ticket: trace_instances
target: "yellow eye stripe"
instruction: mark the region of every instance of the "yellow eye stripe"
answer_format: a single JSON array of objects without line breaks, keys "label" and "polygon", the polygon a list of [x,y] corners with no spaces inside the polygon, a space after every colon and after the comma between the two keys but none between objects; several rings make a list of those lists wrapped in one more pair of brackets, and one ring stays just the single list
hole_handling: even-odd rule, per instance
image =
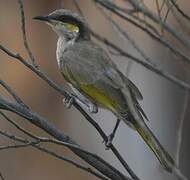
[{"label": "yellow eye stripe", "polygon": [[78,26],[72,24],[66,23],[64,23],[64,25],[67,29],[68,31],[73,32],[79,32],[79,30]]}]

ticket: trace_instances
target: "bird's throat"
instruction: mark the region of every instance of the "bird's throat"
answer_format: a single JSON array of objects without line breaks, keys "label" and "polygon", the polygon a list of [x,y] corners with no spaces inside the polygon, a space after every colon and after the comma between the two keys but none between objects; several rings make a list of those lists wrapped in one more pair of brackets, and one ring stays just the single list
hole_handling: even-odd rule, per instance
[{"label": "bird's throat", "polygon": [[58,65],[60,68],[60,60],[61,60],[64,53],[66,49],[73,45],[75,42],[75,38],[73,39],[67,40],[67,39],[63,37],[59,37],[58,42],[57,40],[57,45],[56,56]]}]

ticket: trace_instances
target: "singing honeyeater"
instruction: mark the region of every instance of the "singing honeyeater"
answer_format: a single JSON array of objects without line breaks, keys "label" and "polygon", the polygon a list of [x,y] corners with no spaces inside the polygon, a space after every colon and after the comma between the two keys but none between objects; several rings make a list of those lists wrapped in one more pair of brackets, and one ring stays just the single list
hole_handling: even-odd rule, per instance
[{"label": "singing honeyeater", "polygon": [[156,156],[162,165],[167,171],[171,172],[174,166],[174,162],[170,156],[159,142],[145,123],[146,116],[137,100],[142,100],[142,95],[136,86],[123,74],[120,71],[105,51],[91,40],[89,28],[83,18],[77,14],[65,9],[58,9],[46,16],[38,16],[34,19],[45,21],[58,35],[57,49],[56,54],[59,68],[62,75],[72,88],[77,97],[83,104],[87,104],[91,112],[97,112],[97,106],[110,110],[119,119],[124,121],[128,125],[137,131]]}]

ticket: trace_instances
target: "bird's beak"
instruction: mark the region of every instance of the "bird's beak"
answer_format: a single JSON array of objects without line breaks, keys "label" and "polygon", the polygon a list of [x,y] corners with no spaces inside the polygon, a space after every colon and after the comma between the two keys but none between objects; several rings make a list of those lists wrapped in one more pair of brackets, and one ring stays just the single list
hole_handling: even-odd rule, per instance
[{"label": "bird's beak", "polygon": [[33,19],[47,22],[50,22],[51,18],[47,16],[35,16],[37,17],[33,17]]}]

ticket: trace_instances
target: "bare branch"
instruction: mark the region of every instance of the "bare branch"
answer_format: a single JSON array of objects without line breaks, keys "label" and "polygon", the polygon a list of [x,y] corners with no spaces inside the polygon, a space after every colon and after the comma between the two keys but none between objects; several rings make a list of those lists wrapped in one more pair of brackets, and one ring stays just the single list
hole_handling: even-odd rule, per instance
[{"label": "bare branch", "polygon": [[[4,118],[5,119],[12,124],[19,130],[30,137],[31,137],[37,141],[38,143],[42,142],[45,143],[49,142],[47,143],[53,143],[58,145],[62,145],[68,147],[73,148],[77,150],[81,151],[85,153],[90,154],[93,156],[94,156],[93,154],[83,149],[77,145],[61,141],[55,140],[57,139],[53,139],[42,137],[41,137],[34,135],[26,130],[11,119],[7,116],[1,111],[0,112],[0,113]],[[29,142],[32,143],[34,142]]]},{"label": "bare branch", "polygon": [[104,10],[100,9],[103,14],[106,18],[111,23],[115,30],[116,29],[118,33],[118,34],[122,36],[123,38],[124,36],[124,39],[128,40],[137,52],[148,62],[149,62],[149,63],[154,65],[153,60],[152,60],[148,57],[147,56],[143,51],[137,44],[129,35],[126,31],[124,31],[120,25],[109,16],[104,12],[102,11]]},{"label": "bare branch", "polygon": [[122,55],[134,61],[139,64],[140,64],[149,70],[154,72],[159,75],[178,85],[184,89],[186,89],[190,90],[190,85],[187,83],[178,79],[175,77],[169,74],[168,72],[164,71],[156,65],[153,66],[152,64],[148,63],[147,62],[140,59],[132,55],[127,52],[126,52],[105,38],[102,37],[91,30],[92,35],[96,38],[112,48],[118,52]]},{"label": "bare branch", "polygon": [[5,131],[0,130],[0,134],[14,141],[16,141],[24,143],[28,143],[28,140],[27,140],[23,138],[12,134]]},{"label": "bare branch", "polygon": [[33,66],[35,66],[37,69],[38,65],[36,63],[36,61],[29,47],[27,40],[26,32],[25,23],[25,18],[23,4],[22,0],[18,0],[19,5],[20,9],[21,17],[21,27],[23,38],[24,46],[32,62]]},{"label": "bare branch", "polygon": [[5,179],[0,171],[0,176],[1,180],[5,180]]},{"label": "bare branch", "polygon": [[179,125],[177,131],[177,143],[176,154],[176,158],[175,158],[177,166],[179,166],[180,153],[182,140],[183,132],[183,128],[185,117],[187,110],[189,99],[189,91],[186,91],[185,94],[184,104],[183,107],[180,119],[179,120]]},{"label": "bare branch", "polygon": [[28,142],[30,143],[22,144],[16,144],[4,145],[0,145],[0,151],[10,149],[15,149],[27,147],[31,146],[35,144],[38,144],[40,142]]},{"label": "bare branch", "polygon": [[17,103],[21,104],[23,106],[27,107],[23,102],[16,94],[4,81],[0,79],[0,85],[4,87],[9,94],[15,99]]},{"label": "bare branch", "polygon": [[27,62],[27,60],[26,60],[17,53],[17,54],[12,52],[8,49],[7,48],[0,44],[0,49],[5,52],[5,53],[11,57],[12,57],[16,59],[20,62],[26,67],[32,71],[39,77],[46,82],[47,82],[47,84],[56,90],[61,94],[64,96],[69,96],[69,92],[68,94],[64,89],[60,87],[52,80],[46,75],[41,71]]},{"label": "bare branch", "polygon": [[[38,69],[37,69],[33,66],[28,63],[18,54],[15,54],[10,51],[6,48],[1,45],[0,44],[0,49],[2,50],[10,56],[17,59],[18,60],[27,67],[40,77],[41,79],[45,80],[48,84],[49,85],[59,92],[60,93],[65,96],[70,96],[65,90],[61,88],[51,80]],[[81,107],[80,109],[80,106],[74,101],[73,105],[74,105],[77,110],[86,117],[87,116],[92,119]],[[120,156],[118,151],[116,157],[120,157],[120,159],[118,158],[121,162],[121,154]],[[122,158],[122,162],[124,161]],[[115,146],[114,148],[116,149]]]},{"label": "bare branch", "polygon": [[[109,147],[112,151],[114,154],[118,159],[121,163],[131,176],[133,179],[138,180],[140,179],[136,176],[136,175],[132,170],[125,160],[123,158],[115,147],[111,142],[109,146]],[[104,142],[107,142],[108,141],[108,137],[107,136],[102,129],[98,124],[98,123],[91,118],[80,106],[77,107],[81,110],[80,111],[86,119],[98,132],[101,136],[103,138]]]},{"label": "bare branch", "polygon": [[181,180],[188,180],[188,178],[181,173],[181,172],[178,168],[174,168],[173,170],[173,174]]},{"label": "bare branch", "polygon": [[190,21],[190,16],[187,15],[179,6],[174,0],[170,0],[171,2],[180,14],[189,21]]},{"label": "bare branch", "polygon": [[[62,155],[59,155],[59,154],[52,151],[48,149],[41,146],[40,146],[36,147],[36,148],[48,154],[61,160],[63,160],[75,166],[76,167],[81,169],[93,175],[94,175],[100,179],[105,180],[109,180],[109,179],[96,172],[92,169],[89,167],[85,167],[84,165],[80,164],[77,162],[71,159],[67,158]],[[129,179],[127,180],[131,180],[133,179]]]},{"label": "bare branch", "polygon": [[186,62],[190,63],[190,58],[186,55],[179,49],[176,49],[178,48],[172,46],[172,44],[170,44],[167,40],[162,37],[156,35],[150,31],[150,30],[143,26],[131,19],[126,16],[118,11],[110,5],[110,3],[108,4],[101,0],[93,0],[97,3],[98,3],[107,9],[111,11],[119,17],[125,20],[126,21],[130,22],[132,24],[136,27],[140,29],[147,34],[154,40],[155,40],[165,47],[172,51],[173,53],[174,54],[182,58],[180,59],[183,60],[185,62]]},{"label": "bare branch", "polygon": [[62,160],[69,163],[69,164],[74,165],[74,166],[83,170],[103,180],[107,180],[109,179],[96,172],[90,168],[83,165],[75,161],[57,153],[46,148],[38,144],[40,143],[39,141],[31,142],[23,139],[11,134],[6,132],[0,131],[0,134],[4,135],[6,137],[19,142],[20,142],[25,144],[14,145],[0,146],[0,150],[13,149],[20,148],[24,148],[30,146],[52,156]]},{"label": "bare branch", "polygon": [[[44,130],[46,132],[52,136],[56,139],[67,143],[77,145],[76,143],[61,131],[60,131],[52,124],[44,118],[35,113],[34,113],[28,109],[24,108],[18,104],[6,99],[1,96],[0,97],[0,108],[5,109],[9,111],[11,111],[28,120],[33,124]],[[73,147],[68,148],[84,160],[94,167],[103,174],[108,177],[114,179],[118,180],[121,179],[130,179],[126,177],[120,172],[101,158],[98,156],[93,154],[86,151],[84,152],[78,149]]]},{"label": "bare branch", "polygon": [[[164,29],[168,32],[175,38],[185,46],[183,47],[188,47],[189,49],[190,45],[190,41],[181,34],[178,32],[168,24],[162,20],[158,17],[157,16],[157,15],[150,11],[148,9],[141,5],[135,0],[124,0],[130,3],[134,8],[141,12],[147,17],[149,18],[156,23],[161,24]],[[103,0],[106,1],[108,0]]]}]

